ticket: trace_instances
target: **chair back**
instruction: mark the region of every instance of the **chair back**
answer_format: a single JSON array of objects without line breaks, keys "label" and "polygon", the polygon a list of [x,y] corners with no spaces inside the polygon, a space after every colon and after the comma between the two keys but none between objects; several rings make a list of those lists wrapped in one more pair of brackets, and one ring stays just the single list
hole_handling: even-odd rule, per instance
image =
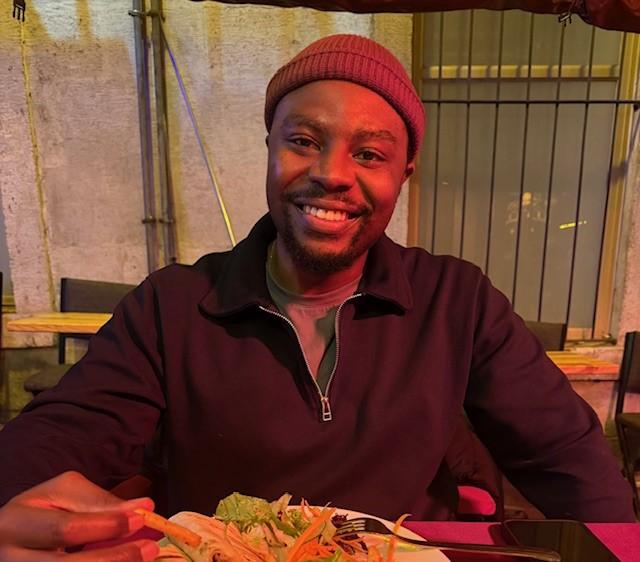
[{"label": "chair back", "polygon": [[627,392],[640,393],[640,331],[626,332],[623,355],[618,382],[618,393],[616,403],[615,414],[617,415],[623,412],[625,396]]},{"label": "chair back", "polygon": [[86,312],[107,313],[112,312],[121,299],[135,287],[135,285],[100,281],[69,278],[62,277],[61,282],[60,312]]},{"label": "chair back", "polygon": [[[135,285],[119,283],[62,277],[60,291],[60,312],[99,312],[108,313],[112,312],[121,299],[133,289]],[[64,364],[66,357],[66,338],[90,339],[90,335],[82,334],[61,333],[59,337],[58,360],[60,364]]]},{"label": "chair back", "polygon": [[531,321],[525,321],[526,326],[538,339],[541,343],[545,351],[562,351],[565,345],[567,329],[566,323],[537,322]]}]

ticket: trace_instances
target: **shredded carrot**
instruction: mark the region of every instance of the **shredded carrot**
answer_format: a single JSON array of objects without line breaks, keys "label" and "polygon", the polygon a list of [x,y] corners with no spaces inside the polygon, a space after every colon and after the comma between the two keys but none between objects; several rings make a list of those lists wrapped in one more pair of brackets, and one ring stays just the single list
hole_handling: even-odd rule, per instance
[{"label": "shredded carrot", "polygon": [[378,550],[375,546],[373,546],[368,548],[368,562],[382,562],[382,558]]},{"label": "shredded carrot", "polygon": [[137,509],[134,511],[143,517],[145,525],[150,528],[161,532],[166,535],[170,535],[190,546],[195,547],[199,545],[201,541],[201,536],[181,525],[176,524],[153,512],[143,509]]},{"label": "shredded carrot", "polygon": [[405,513],[397,519],[392,530],[394,534],[391,538],[388,546],[386,558],[386,562],[392,562],[394,552],[398,538],[395,536],[398,532],[401,527],[403,522],[410,514]]},{"label": "shredded carrot", "polygon": [[315,537],[317,533],[332,517],[336,509],[331,509],[325,508],[317,517],[297,539],[291,547],[286,558],[286,562],[295,562],[299,560],[304,560],[300,557],[304,550],[304,545],[311,539]]}]

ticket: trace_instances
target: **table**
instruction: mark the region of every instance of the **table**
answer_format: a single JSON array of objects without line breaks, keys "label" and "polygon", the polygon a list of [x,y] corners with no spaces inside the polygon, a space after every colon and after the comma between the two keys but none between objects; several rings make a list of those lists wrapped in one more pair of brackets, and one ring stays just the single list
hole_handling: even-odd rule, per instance
[{"label": "table", "polygon": [[[420,535],[433,540],[474,542],[488,544],[506,544],[501,532],[500,525],[496,523],[431,522],[406,522],[405,526]],[[640,558],[640,523],[592,523],[587,525],[592,532],[623,562],[638,562]],[[446,552],[446,556],[453,562],[523,562],[522,558],[514,558],[502,556],[474,555],[460,553]]]},{"label": "table", "polygon": [[550,351],[546,353],[554,363],[570,378],[580,376],[582,380],[613,380],[617,379],[619,368],[618,364],[602,360],[589,355],[570,351]]},{"label": "table", "polygon": [[[8,331],[94,334],[113,316],[108,313],[70,312],[50,312],[8,321],[7,326]],[[549,351],[548,355],[561,370],[570,378],[575,378],[581,380],[617,380],[619,367],[617,364],[598,359],[589,355],[568,351]]]},{"label": "table", "polygon": [[572,351],[548,351],[548,355],[563,372],[569,381],[572,387],[596,412],[603,427],[609,426],[617,394],[616,385],[619,374],[619,364],[599,359],[589,354]]},{"label": "table", "polygon": [[51,312],[49,313],[39,314],[8,321],[7,326],[8,331],[33,332],[72,333],[94,334],[113,316],[109,313],[65,312]]},{"label": "table", "polygon": [[[8,331],[68,333],[96,333],[102,325],[113,316],[109,313],[65,312],[49,312],[12,320],[7,323]],[[588,355],[570,351],[550,351],[546,353],[556,365],[567,375],[591,375],[600,380],[610,380],[617,377],[619,366],[615,363],[605,361]]]}]

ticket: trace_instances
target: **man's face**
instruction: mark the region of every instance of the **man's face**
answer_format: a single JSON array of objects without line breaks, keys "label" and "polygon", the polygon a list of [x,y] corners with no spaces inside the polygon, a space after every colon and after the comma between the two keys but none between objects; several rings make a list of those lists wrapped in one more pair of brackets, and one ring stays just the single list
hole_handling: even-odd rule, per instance
[{"label": "man's face", "polygon": [[402,185],[415,168],[413,162],[407,162],[408,135],[403,121],[386,100],[371,90],[350,82],[325,80],[310,83],[286,95],[277,106],[268,142],[267,198],[270,211],[287,254],[295,266],[308,272],[329,273],[345,270],[357,263],[363,263],[368,249],[383,233],[391,217]]}]

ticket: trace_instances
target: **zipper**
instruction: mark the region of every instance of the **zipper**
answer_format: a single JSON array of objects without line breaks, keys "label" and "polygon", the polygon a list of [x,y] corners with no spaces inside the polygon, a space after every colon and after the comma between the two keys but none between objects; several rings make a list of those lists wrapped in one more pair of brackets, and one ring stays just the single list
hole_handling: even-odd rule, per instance
[{"label": "zipper", "polygon": [[349,301],[358,297],[362,296],[362,293],[356,293],[343,301],[338,307],[336,312],[335,323],[336,356],[333,368],[328,380],[325,392],[323,393],[312,373],[297,330],[292,322],[284,315],[278,311],[259,305],[260,309],[266,312],[282,319],[291,327],[295,335],[304,360],[307,371],[317,391],[320,400],[322,419],[323,422],[328,422],[333,420],[330,402],[328,396],[330,387],[337,368],[339,355],[339,341],[338,334],[339,330],[338,326],[340,313],[344,305]]},{"label": "zipper", "polygon": [[[340,348],[339,331],[339,322],[340,314],[345,304],[349,301],[361,296],[364,293],[357,293],[350,296],[339,305],[336,312],[335,323],[334,327],[335,327],[336,355],[333,368],[328,380],[324,397],[323,406],[323,421],[331,421],[332,417],[328,398],[329,390],[337,368]],[[328,418],[325,419],[324,401],[326,404]],[[316,386],[320,387],[316,384]]]}]

